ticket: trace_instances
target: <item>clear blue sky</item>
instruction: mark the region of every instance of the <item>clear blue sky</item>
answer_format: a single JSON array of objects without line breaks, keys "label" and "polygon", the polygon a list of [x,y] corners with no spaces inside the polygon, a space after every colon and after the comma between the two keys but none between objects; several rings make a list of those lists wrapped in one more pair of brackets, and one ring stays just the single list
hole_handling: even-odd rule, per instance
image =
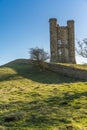
[{"label": "clear blue sky", "polygon": [[83,38],[87,38],[87,0],[0,0],[0,65],[4,64],[12,60],[14,60],[20,58],[29,58],[29,53],[28,55],[29,48],[39,46],[37,47],[43,48],[47,51],[49,52],[50,47],[49,34],[49,18],[54,18],[54,17],[58,19],[58,23],[61,25],[66,25],[66,21],[72,19],[76,20],[75,21],[75,35],[76,39],[82,40]]}]

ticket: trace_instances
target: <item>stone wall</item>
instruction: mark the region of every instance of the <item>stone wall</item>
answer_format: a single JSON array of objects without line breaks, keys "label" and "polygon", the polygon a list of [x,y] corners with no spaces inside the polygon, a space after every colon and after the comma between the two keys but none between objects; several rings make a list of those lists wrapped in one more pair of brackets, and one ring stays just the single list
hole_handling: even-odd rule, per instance
[{"label": "stone wall", "polygon": [[45,68],[54,72],[56,72],[65,76],[66,76],[78,79],[87,81],[87,70],[82,70],[71,66],[67,66],[58,64],[47,63],[45,62],[44,64]]}]

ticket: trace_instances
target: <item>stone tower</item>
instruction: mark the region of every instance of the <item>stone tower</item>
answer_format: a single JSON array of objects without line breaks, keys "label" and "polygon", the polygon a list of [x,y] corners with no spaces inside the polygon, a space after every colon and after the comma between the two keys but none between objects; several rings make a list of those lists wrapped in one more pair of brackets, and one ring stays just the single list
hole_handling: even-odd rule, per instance
[{"label": "stone tower", "polygon": [[74,21],[72,20],[67,21],[67,26],[59,26],[59,24],[57,24],[57,20],[56,18],[52,18],[49,20],[50,26],[50,53],[51,57],[50,61],[53,62],[69,63],[76,63],[75,58],[75,45],[74,30]]}]

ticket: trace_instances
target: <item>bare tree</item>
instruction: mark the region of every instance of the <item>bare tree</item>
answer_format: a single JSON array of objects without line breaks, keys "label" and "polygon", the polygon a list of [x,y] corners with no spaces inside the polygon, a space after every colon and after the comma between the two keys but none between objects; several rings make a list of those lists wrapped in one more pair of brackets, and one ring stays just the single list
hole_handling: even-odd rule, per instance
[{"label": "bare tree", "polygon": [[80,55],[85,58],[87,58],[87,38],[83,39],[82,41],[78,41],[77,44],[76,52]]},{"label": "bare tree", "polygon": [[[30,53],[30,59],[36,61],[38,65],[40,68],[41,69],[45,69],[44,65],[44,61],[45,61],[50,58],[49,57],[48,53],[43,50],[45,49],[41,49],[37,47],[35,48],[30,48],[29,55]],[[35,63],[35,62],[34,61],[34,63]]]}]

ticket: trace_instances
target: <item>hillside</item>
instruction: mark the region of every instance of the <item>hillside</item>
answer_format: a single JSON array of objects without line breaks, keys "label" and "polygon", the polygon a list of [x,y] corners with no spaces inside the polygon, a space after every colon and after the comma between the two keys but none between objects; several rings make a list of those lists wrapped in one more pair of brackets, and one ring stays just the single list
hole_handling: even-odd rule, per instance
[{"label": "hillside", "polygon": [[27,60],[17,60],[0,67],[0,130],[83,130],[87,130],[87,82],[82,82],[73,78],[71,78],[65,77],[56,73],[48,71],[47,70],[42,72],[36,67],[32,66]]},{"label": "hillside", "polygon": [[83,70],[87,70],[87,64],[82,64],[84,65],[78,64],[68,64],[60,63],[56,63],[59,64],[72,67]]}]

